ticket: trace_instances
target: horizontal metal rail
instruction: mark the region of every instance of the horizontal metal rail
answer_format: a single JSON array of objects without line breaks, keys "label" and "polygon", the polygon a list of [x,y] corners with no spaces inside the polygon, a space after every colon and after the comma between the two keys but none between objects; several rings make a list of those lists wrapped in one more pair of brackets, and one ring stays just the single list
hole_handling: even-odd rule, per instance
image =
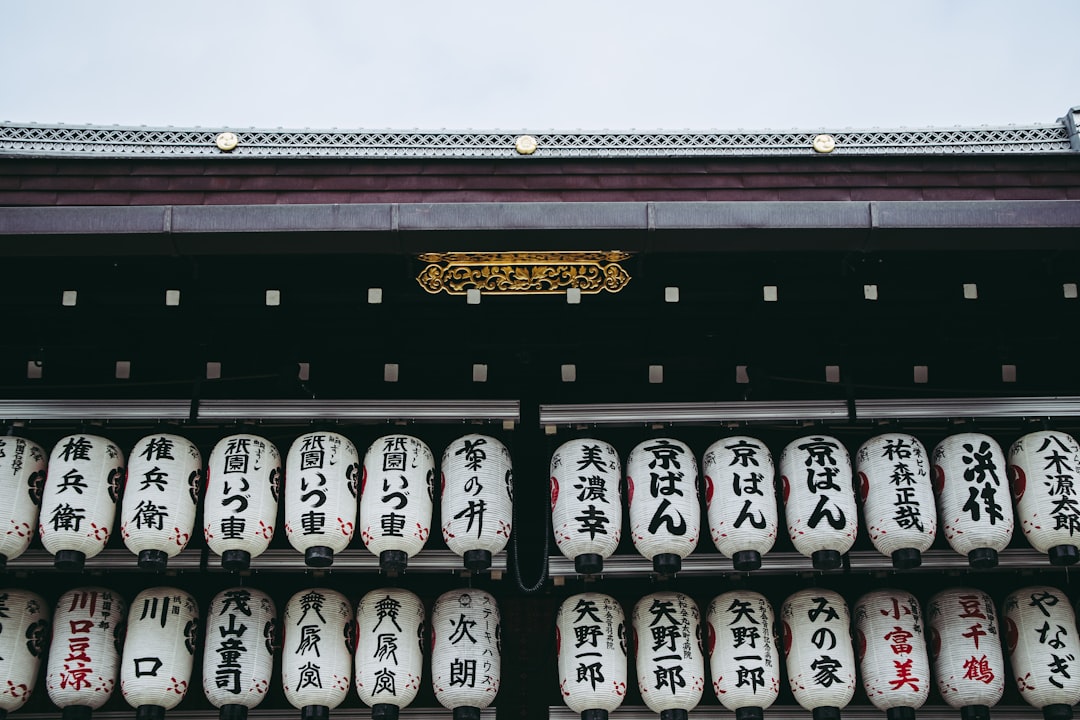
[{"label": "horizontal metal rail", "polygon": [[[1007,718],[1011,720],[1034,720],[1043,718],[1041,711],[1029,706],[997,706],[992,709],[991,716],[997,718]],[[811,713],[799,706],[788,706],[774,705],[765,711],[765,716],[770,720],[807,720]],[[610,713],[611,720],[657,720],[658,714],[646,707],[623,706]],[[852,705],[843,709],[842,715],[845,720],[880,720],[886,715],[883,711],[868,705]],[[918,720],[956,720],[959,716],[959,710],[947,706],[925,706],[917,711]],[[579,720],[579,714],[563,706],[553,706],[548,709],[549,720]],[[702,706],[695,712],[691,712],[691,718],[711,716],[730,717],[729,711],[724,711],[723,715],[717,715],[716,708]],[[170,712],[170,719],[175,716]]]},{"label": "horizontal metal rail", "polygon": [[645,425],[652,424],[691,425],[729,422],[843,420],[848,419],[848,407],[844,401],[808,401],[766,402],[668,403],[540,405],[540,425]]},{"label": "horizontal metal rail", "polygon": [[186,400],[0,400],[0,419],[9,421],[30,420],[188,420],[190,413],[190,402]]},{"label": "horizontal metal rail", "polygon": [[955,418],[1014,418],[1037,417],[1080,417],[1080,397],[1011,397],[1004,398],[926,399],[922,398],[856,401],[856,414],[859,419]]},{"label": "horizontal metal rail", "polygon": [[[410,707],[399,710],[401,720],[447,720],[451,715],[449,711],[441,707],[428,708]],[[295,720],[299,715],[299,711],[291,707],[285,708],[255,708],[248,713],[249,720]],[[185,710],[181,707],[167,712],[168,720],[218,720],[219,714],[218,710]],[[131,720],[134,712],[130,711],[94,711],[93,716],[94,720]],[[370,713],[363,705],[349,709],[343,706],[332,714],[336,717],[345,717],[347,712],[350,717],[368,717]],[[56,720],[59,716],[58,712],[44,713],[28,713],[20,712],[15,716],[21,720]],[[496,714],[495,706],[480,710],[480,720],[495,720]],[[345,703],[350,706],[356,704],[355,697],[350,697]]]}]

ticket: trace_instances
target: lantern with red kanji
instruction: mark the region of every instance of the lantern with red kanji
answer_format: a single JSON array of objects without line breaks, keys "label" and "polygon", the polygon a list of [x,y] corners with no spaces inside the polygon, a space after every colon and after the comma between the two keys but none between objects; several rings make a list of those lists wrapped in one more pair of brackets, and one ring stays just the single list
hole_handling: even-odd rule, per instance
[{"label": "lantern with red kanji", "polygon": [[41,597],[28,591],[17,589],[6,589],[0,597],[0,615],[4,618],[0,628],[0,719],[24,706],[31,695],[36,685],[42,657],[49,638],[49,608]]},{"label": "lantern with red kanji", "polygon": [[625,618],[622,608],[614,598],[601,593],[587,592],[569,597],[560,604],[556,614],[556,651],[558,660],[559,688],[563,700],[570,709],[580,714],[582,720],[607,720],[609,713],[617,709],[625,699],[628,680]]},{"label": "lantern with red kanji", "polygon": [[855,455],[855,463],[867,532],[875,548],[884,555],[890,556],[894,567],[904,569],[921,566],[921,553],[929,549],[936,535],[937,514],[930,474],[929,457],[922,443],[913,436],[901,433],[886,433],[872,438],[861,445]]},{"label": "lantern with red kanji", "polygon": [[110,698],[117,684],[126,613],[126,606],[122,598],[113,591],[97,587],[83,587],[70,590],[59,598],[54,616],[54,629],[49,653],[46,687],[50,699],[62,712],[62,720],[90,720],[93,710],[103,706]]},{"label": "lantern with red kanji", "polygon": [[999,552],[1007,546],[1012,536],[1014,517],[1007,485],[1006,462],[1000,446],[991,436],[979,433],[961,433],[947,437],[936,446],[933,455],[933,482],[938,501],[944,534],[951,547],[957,552],[967,556],[971,567],[984,568],[997,566]]},{"label": "lantern with red kanji", "polygon": [[305,555],[305,565],[312,567],[327,567],[333,564],[334,554],[346,549],[354,534],[357,515],[357,499],[360,469],[358,450],[349,439],[339,433],[316,431],[301,435],[292,444],[286,458],[285,513],[285,529],[290,545]]},{"label": "lantern with red kanji", "polygon": [[39,533],[45,549],[54,555],[55,568],[66,571],[81,571],[87,558],[95,557],[103,550],[111,534],[124,475],[124,456],[118,446],[105,438],[92,435],[77,434],[66,437],[57,442],[50,455],[39,523]]},{"label": "lantern with red kanji", "polygon": [[426,443],[412,436],[397,434],[378,438],[367,449],[363,462],[359,508],[359,527],[362,539],[368,550],[377,555],[383,571],[396,574],[404,570],[409,559],[422,550],[430,534],[433,508],[435,467],[433,454]]},{"label": "lantern with red kanji", "polygon": [[929,631],[929,648],[933,662],[938,691],[948,705],[959,709],[963,720],[988,720],[991,708],[999,702],[1004,691],[1005,669],[997,614],[991,598],[983,591],[967,588],[955,588],[935,594],[927,604],[926,613]]},{"label": "lantern with red kanji", "polygon": [[455,440],[444,451],[441,462],[442,480],[441,505],[442,535],[450,550],[463,557],[466,569],[482,572],[491,566],[492,556],[502,551],[509,540],[513,522],[513,479],[511,456],[505,445],[496,438],[477,434],[469,434]]},{"label": "lantern with red kanji", "polygon": [[780,659],[775,640],[775,622],[773,610],[767,599],[759,593],[744,590],[726,592],[713,599],[709,606],[707,616],[707,633],[713,689],[722,705],[735,713],[736,720],[762,720],[764,713],[777,699],[780,686]]},{"label": "lantern with red kanji", "polygon": [[659,438],[641,443],[632,450],[627,460],[627,488],[631,536],[635,547],[642,556],[651,560],[655,571],[661,574],[672,574],[680,571],[682,560],[696,548],[700,532],[700,511],[697,488],[697,462],[688,446],[675,439]]},{"label": "lantern with red kanji", "polygon": [[357,608],[357,650],[355,656],[355,682],[360,699],[371,708],[372,720],[397,720],[400,710],[410,705],[418,693],[422,677],[424,618],[425,614],[423,604],[415,594],[400,588],[385,588],[369,592],[362,597]]},{"label": "lantern with red kanji", "polygon": [[586,438],[565,442],[553,453],[550,464],[550,486],[553,534],[558,548],[565,557],[574,561],[576,572],[583,574],[595,574],[603,570],[603,561],[614,553],[621,539],[623,513],[620,488],[621,466],[618,454],[613,446],[600,440]]},{"label": "lantern with red kanji", "polygon": [[787,598],[780,609],[788,678],[795,700],[804,708],[812,712],[814,720],[839,720],[842,710],[852,699],[855,689],[855,662],[850,631],[850,616],[843,598],[833,591],[815,588],[799,591]]},{"label": "lantern with red kanji", "polygon": [[1032,547],[1048,556],[1052,565],[1072,565],[1080,559],[1080,497],[1075,484],[1080,467],[1080,445],[1073,436],[1055,431],[1042,431],[1027,434],[1015,441],[1010,448],[1008,474],[1020,526]]},{"label": "lantern with red kanji", "polygon": [[126,701],[135,708],[137,720],[163,720],[166,711],[176,707],[185,696],[190,685],[199,621],[198,607],[193,597],[184,591],[169,587],[157,587],[141,591],[132,602],[121,666],[121,691]]},{"label": "lantern with red kanji", "polygon": [[313,588],[295,593],[287,604],[284,616],[284,636],[282,652],[282,679],[286,700],[300,711],[301,720],[327,720],[332,710],[340,705],[347,696],[351,684],[356,630],[351,606],[345,597],[337,591],[320,588]]},{"label": "lantern with red kanji", "polygon": [[275,445],[265,438],[250,434],[235,434],[222,439],[214,447],[209,458],[206,495],[204,502],[204,532],[209,549],[220,555],[222,568],[237,571],[249,569],[251,558],[259,556],[267,549],[274,534],[282,476],[280,454]]},{"label": "lantern with red kanji", "polygon": [[788,533],[797,551],[811,558],[815,569],[834,569],[841,567],[843,555],[854,543],[858,528],[857,508],[852,485],[852,468],[848,451],[838,439],[826,435],[809,435],[790,442],[780,456],[780,468]]},{"label": "lantern with red kanji", "polygon": [[432,638],[431,679],[436,699],[445,707],[452,710],[454,720],[479,720],[481,710],[489,706],[497,695],[501,681],[501,630],[499,609],[493,596],[483,590],[466,589],[449,591],[436,599],[432,612]]},{"label": "lantern with red kanji", "polygon": [[137,554],[139,567],[145,570],[164,571],[169,558],[174,557],[187,546],[193,532],[199,496],[202,484],[202,457],[196,445],[188,439],[172,434],[159,433],[142,438],[136,443],[130,455],[126,485],[121,510],[121,534],[128,549]]},{"label": "lantern with red kanji", "polygon": [[202,668],[203,690],[210,703],[219,709],[219,720],[246,720],[249,709],[257,707],[266,697],[270,688],[278,623],[276,608],[272,600],[266,593],[253,588],[237,587],[224,590],[212,599],[207,612],[207,630]]},{"label": "lantern with red kanji", "polygon": [[1045,720],[1072,720],[1073,706],[1080,701],[1080,668],[1076,662],[1080,655],[1080,642],[1077,636],[1076,617],[1067,595],[1056,587],[1034,586],[1017,590],[1009,594],[1004,601],[1005,635],[1016,684],[1024,700],[1042,711]]},{"label": "lantern with red kanji", "polygon": [[45,451],[37,444],[23,438],[12,436],[0,436],[0,573],[4,570],[8,560],[18,557],[29,547],[38,524],[47,464]]},{"label": "lantern with red kanji", "polygon": [[917,599],[908,592],[887,589],[867,593],[854,604],[855,628],[855,644],[859,658],[863,686],[868,698],[875,707],[886,712],[887,720],[914,720],[916,710],[926,702],[930,687],[930,665],[923,636],[923,618]]},{"label": "lantern with red kanji", "polygon": [[712,539],[718,550],[726,557],[732,558],[734,569],[746,571],[760,568],[762,558],[773,546],[778,532],[778,515],[774,487],[775,472],[772,455],[765,444],[753,437],[733,436],[716,442],[709,446],[703,457],[703,472],[708,519]]},{"label": "lantern with red kanji", "polygon": [[689,714],[700,702],[706,682],[705,665],[701,640],[700,613],[694,600],[682,593],[671,591],[661,591],[643,597],[635,605],[633,613],[633,626],[636,649],[636,670],[638,686],[642,699],[653,712],[660,714],[661,720],[687,720]]}]

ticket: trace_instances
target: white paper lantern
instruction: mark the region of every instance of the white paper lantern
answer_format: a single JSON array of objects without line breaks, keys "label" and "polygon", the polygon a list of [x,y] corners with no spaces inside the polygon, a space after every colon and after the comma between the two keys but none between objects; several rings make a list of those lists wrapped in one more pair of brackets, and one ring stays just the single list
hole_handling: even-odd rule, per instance
[{"label": "white paper lantern", "polygon": [[751,591],[740,590],[723,593],[712,600],[707,613],[708,643],[713,689],[723,706],[735,712],[736,720],[762,720],[765,709],[771,706],[779,695],[781,657],[775,643],[775,620],[772,607],[764,595]]},{"label": "white paper lantern", "polygon": [[681,570],[681,561],[695,549],[700,535],[700,508],[698,499],[696,459],[688,446],[677,440],[660,438],[639,443],[631,452],[627,460],[627,488],[631,536],[635,547],[641,555],[653,561],[654,571],[663,574],[671,574]]},{"label": "white paper lantern", "polygon": [[482,571],[490,567],[492,555],[502,551],[508,542],[512,528],[513,498],[512,460],[506,446],[495,438],[476,434],[469,434],[455,440],[444,451],[441,462],[442,482],[441,502],[442,536],[450,550],[463,557],[466,569]]},{"label": "white paper lantern", "polygon": [[185,696],[190,685],[199,620],[198,606],[193,597],[184,591],[169,587],[157,587],[141,591],[132,602],[121,666],[121,691],[127,703],[136,709],[136,720],[162,720],[166,711],[176,707]]},{"label": "white paper lantern", "polygon": [[434,457],[429,447],[418,438],[400,434],[380,437],[371,444],[364,457],[359,508],[359,527],[364,545],[380,558],[380,567],[391,575],[404,570],[408,559],[422,550],[430,534],[434,496]]},{"label": "white paper lantern", "polygon": [[957,588],[938,593],[928,602],[926,614],[929,628],[929,648],[932,656],[937,687],[942,699],[952,707],[960,709],[963,720],[989,720],[989,711],[1001,698],[1004,690],[1005,670],[997,617],[993,603],[988,595],[977,589]]},{"label": "white paper lantern", "polygon": [[760,568],[762,556],[772,549],[778,533],[778,514],[774,486],[775,472],[772,455],[765,444],[753,437],[733,436],[718,441],[709,446],[703,457],[703,469],[708,520],[713,543],[723,555],[732,559],[735,569],[746,571]]},{"label": "white paper lantern", "polygon": [[628,679],[625,618],[622,608],[614,598],[601,593],[587,592],[569,597],[560,604],[556,616],[556,643],[560,692],[567,707],[581,714],[581,720],[607,720],[608,713],[618,708],[626,697]]},{"label": "white paper lantern", "polygon": [[102,707],[110,698],[116,686],[119,674],[120,653],[127,609],[122,598],[110,590],[96,587],[72,589],[61,596],[54,614],[53,634],[48,658],[46,688],[51,701],[62,710],[63,720],[89,720],[93,710]]},{"label": "white paper lantern", "polygon": [[49,609],[42,598],[35,594],[24,590],[10,589],[0,592],[0,675],[0,718],[21,708],[30,697],[36,685],[41,661],[49,635]]},{"label": "white paper lantern", "polygon": [[424,607],[416,595],[404,589],[388,588],[369,592],[362,597],[357,608],[357,646],[355,658],[355,671],[356,685],[360,699],[372,709],[372,717],[376,720],[396,720],[400,709],[406,707],[415,699],[421,684],[423,664]]},{"label": "white paper lantern", "polygon": [[915,597],[909,593],[897,590],[878,590],[865,595],[854,605],[856,644],[858,651],[863,688],[872,704],[880,710],[885,710],[888,720],[914,720],[916,710],[926,702],[930,687],[930,666],[923,634],[923,619],[920,607]]},{"label": "white paper lantern", "polygon": [[921,442],[910,434],[888,433],[874,437],[862,444],[855,455],[855,464],[867,530],[874,547],[883,554],[891,557],[894,567],[905,569],[921,566],[921,553],[932,546],[937,530],[937,516],[927,452]]},{"label": "white paper lantern", "polygon": [[112,529],[124,471],[124,455],[115,444],[102,437],[78,434],[63,438],[54,446],[50,457],[39,522],[39,530],[44,548],[54,555],[57,569],[80,572],[86,558],[92,558],[104,549]]},{"label": "white paper lantern", "polygon": [[211,452],[207,473],[207,489],[204,504],[204,532],[209,549],[220,555],[222,567],[232,571],[246,570],[250,565],[250,560],[266,550],[274,534],[282,472],[279,452],[275,445],[267,439],[252,434],[235,434],[219,440]]},{"label": "white paper lantern", "polygon": [[840,440],[826,435],[811,435],[794,440],[784,448],[780,460],[785,511],[788,533],[797,551],[811,558],[816,569],[834,569],[842,566],[842,556],[854,543],[858,528],[857,508],[852,485],[852,469],[848,451]]},{"label": "white paper lantern", "polygon": [[1080,499],[1075,482],[1080,471],[1080,444],[1070,435],[1052,430],[1027,434],[1015,441],[1010,448],[1008,474],[1021,528],[1032,546],[1040,552],[1048,554],[1052,565],[1071,565],[1080,560]]},{"label": "white paper lantern", "polygon": [[353,651],[355,640],[355,624],[351,606],[343,595],[333,590],[313,588],[296,593],[289,601],[285,611],[282,676],[286,699],[301,712],[301,720],[327,720],[331,710],[337,707],[346,697],[352,680]]},{"label": "white paper lantern", "polygon": [[176,435],[161,433],[142,438],[135,446],[130,456],[121,514],[121,534],[127,548],[139,556],[139,567],[149,570],[162,571],[167,567],[168,558],[175,556],[186,547],[192,535],[202,480],[202,458],[197,446],[189,440]]},{"label": "white paper lantern", "polygon": [[29,440],[13,436],[0,436],[0,573],[5,569],[8,560],[20,556],[30,544],[38,523],[47,463],[43,448]]},{"label": "white paper lantern", "polygon": [[1034,707],[1041,709],[1046,720],[1070,720],[1073,716],[1072,706],[1080,701],[1080,640],[1077,635],[1076,618],[1067,595],[1059,589],[1045,586],[1035,586],[1014,591],[1007,596],[1004,603],[1006,641],[1010,653],[1011,665],[1018,689],[1025,700]]},{"label": "white paper lantern", "polygon": [[643,597],[635,605],[633,613],[633,626],[636,649],[636,669],[638,686],[642,699],[653,712],[660,713],[662,720],[685,720],[701,699],[706,682],[704,656],[701,641],[700,614],[695,601],[680,592],[661,591]]},{"label": "white paper lantern", "polygon": [[266,593],[256,589],[240,587],[223,590],[212,599],[207,614],[207,627],[202,671],[204,692],[208,700],[219,709],[220,720],[246,720],[249,709],[257,707],[265,698],[269,690],[274,660],[274,644],[278,626],[277,612],[274,603]]},{"label": "white paper lantern", "polygon": [[285,529],[290,544],[305,555],[306,565],[314,567],[326,567],[332,565],[335,553],[345,550],[354,535],[357,512],[357,495],[360,471],[358,451],[352,442],[340,434],[320,431],[303,434],[294,441],[287,455],[285,498]]},{"label": "white paper lantern", "polygon": [[501,678],[500,613],[494,597],[482,590],[468,589],[450,591],[440,596],[435,602],[432,613],[432,657],[431,662],[432,682],[436,698],[443,706],[453,711],[454,720],[479,720],[481,710],[489,706],[498,694]]},{"label": "white paper lantern", "polygon": [[852,699],[855,689],[855,660],[851,640],[849,611],[842,597],[833,591],[816,588],[796,592],[783,603],[781,611],[782,630],[789,684],[796,701],[804,708],[812,712],[814,720],[838,720],[841,711]]},{"label": "white paper lantern", "polygon": [[934,470],[934,486],[946,539],[955,551],[967,556],[971,566],[983,568],[997,566],[998,552],[1007,546],[1012,536],[1014,517],[1007,486],[1006,464],[1001,448],[991,436],[977,433],[962,433],[947,437],[936,446],[933,454]]},{"label": "white paper lantern", "polygon": [[621,465],[617,451],[608,443],[590,438],[568,441],[555,450],[550,463],[550,487],[553,533],[557,546],[565,557],[574,560],[576,572],[584,574],[593,574],[601,572],[604,560],[614,553],[620,541],[622,528]]}]

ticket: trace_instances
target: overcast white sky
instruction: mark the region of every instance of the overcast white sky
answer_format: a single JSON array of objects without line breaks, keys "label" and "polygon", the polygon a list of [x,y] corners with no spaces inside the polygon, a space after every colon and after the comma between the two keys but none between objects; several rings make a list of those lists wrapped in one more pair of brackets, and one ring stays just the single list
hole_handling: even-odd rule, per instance
[{"label": "overcast white sky", "polygon": [[4,0],[0,22],[0,121],[228,128],[497,129],[516,131],[630,129],[821,129],[1052,123],[1080,101],[1080,0],[937,0],[798,2],[543,0],[534,3],[404,0],[377,2],[252,0]]}]

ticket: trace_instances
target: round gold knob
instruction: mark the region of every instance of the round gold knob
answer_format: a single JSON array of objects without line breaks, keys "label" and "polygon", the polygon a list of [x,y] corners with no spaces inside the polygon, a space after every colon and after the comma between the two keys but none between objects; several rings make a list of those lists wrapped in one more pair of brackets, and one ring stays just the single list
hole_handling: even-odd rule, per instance
[{"label": "round gold knob", "polygon": [[216,146],[223,152],[229,152],[236,148],[239,142],[238,136],[232,132],[222,132],[217,135],[215,139]]},{"label": "round gold knob", "polygon": [[524,155],[530,155],[534,153],[538,146],[536,139],[529,135],[523,135],[518,137],[515,143],[515,148],[518,153]]},{"label": "round gold knob", "polygon": [[835,148],[835,140],[833,136],[828,134],[818,134],[813,141],[813,149],[819,153],[831,153]]}]

